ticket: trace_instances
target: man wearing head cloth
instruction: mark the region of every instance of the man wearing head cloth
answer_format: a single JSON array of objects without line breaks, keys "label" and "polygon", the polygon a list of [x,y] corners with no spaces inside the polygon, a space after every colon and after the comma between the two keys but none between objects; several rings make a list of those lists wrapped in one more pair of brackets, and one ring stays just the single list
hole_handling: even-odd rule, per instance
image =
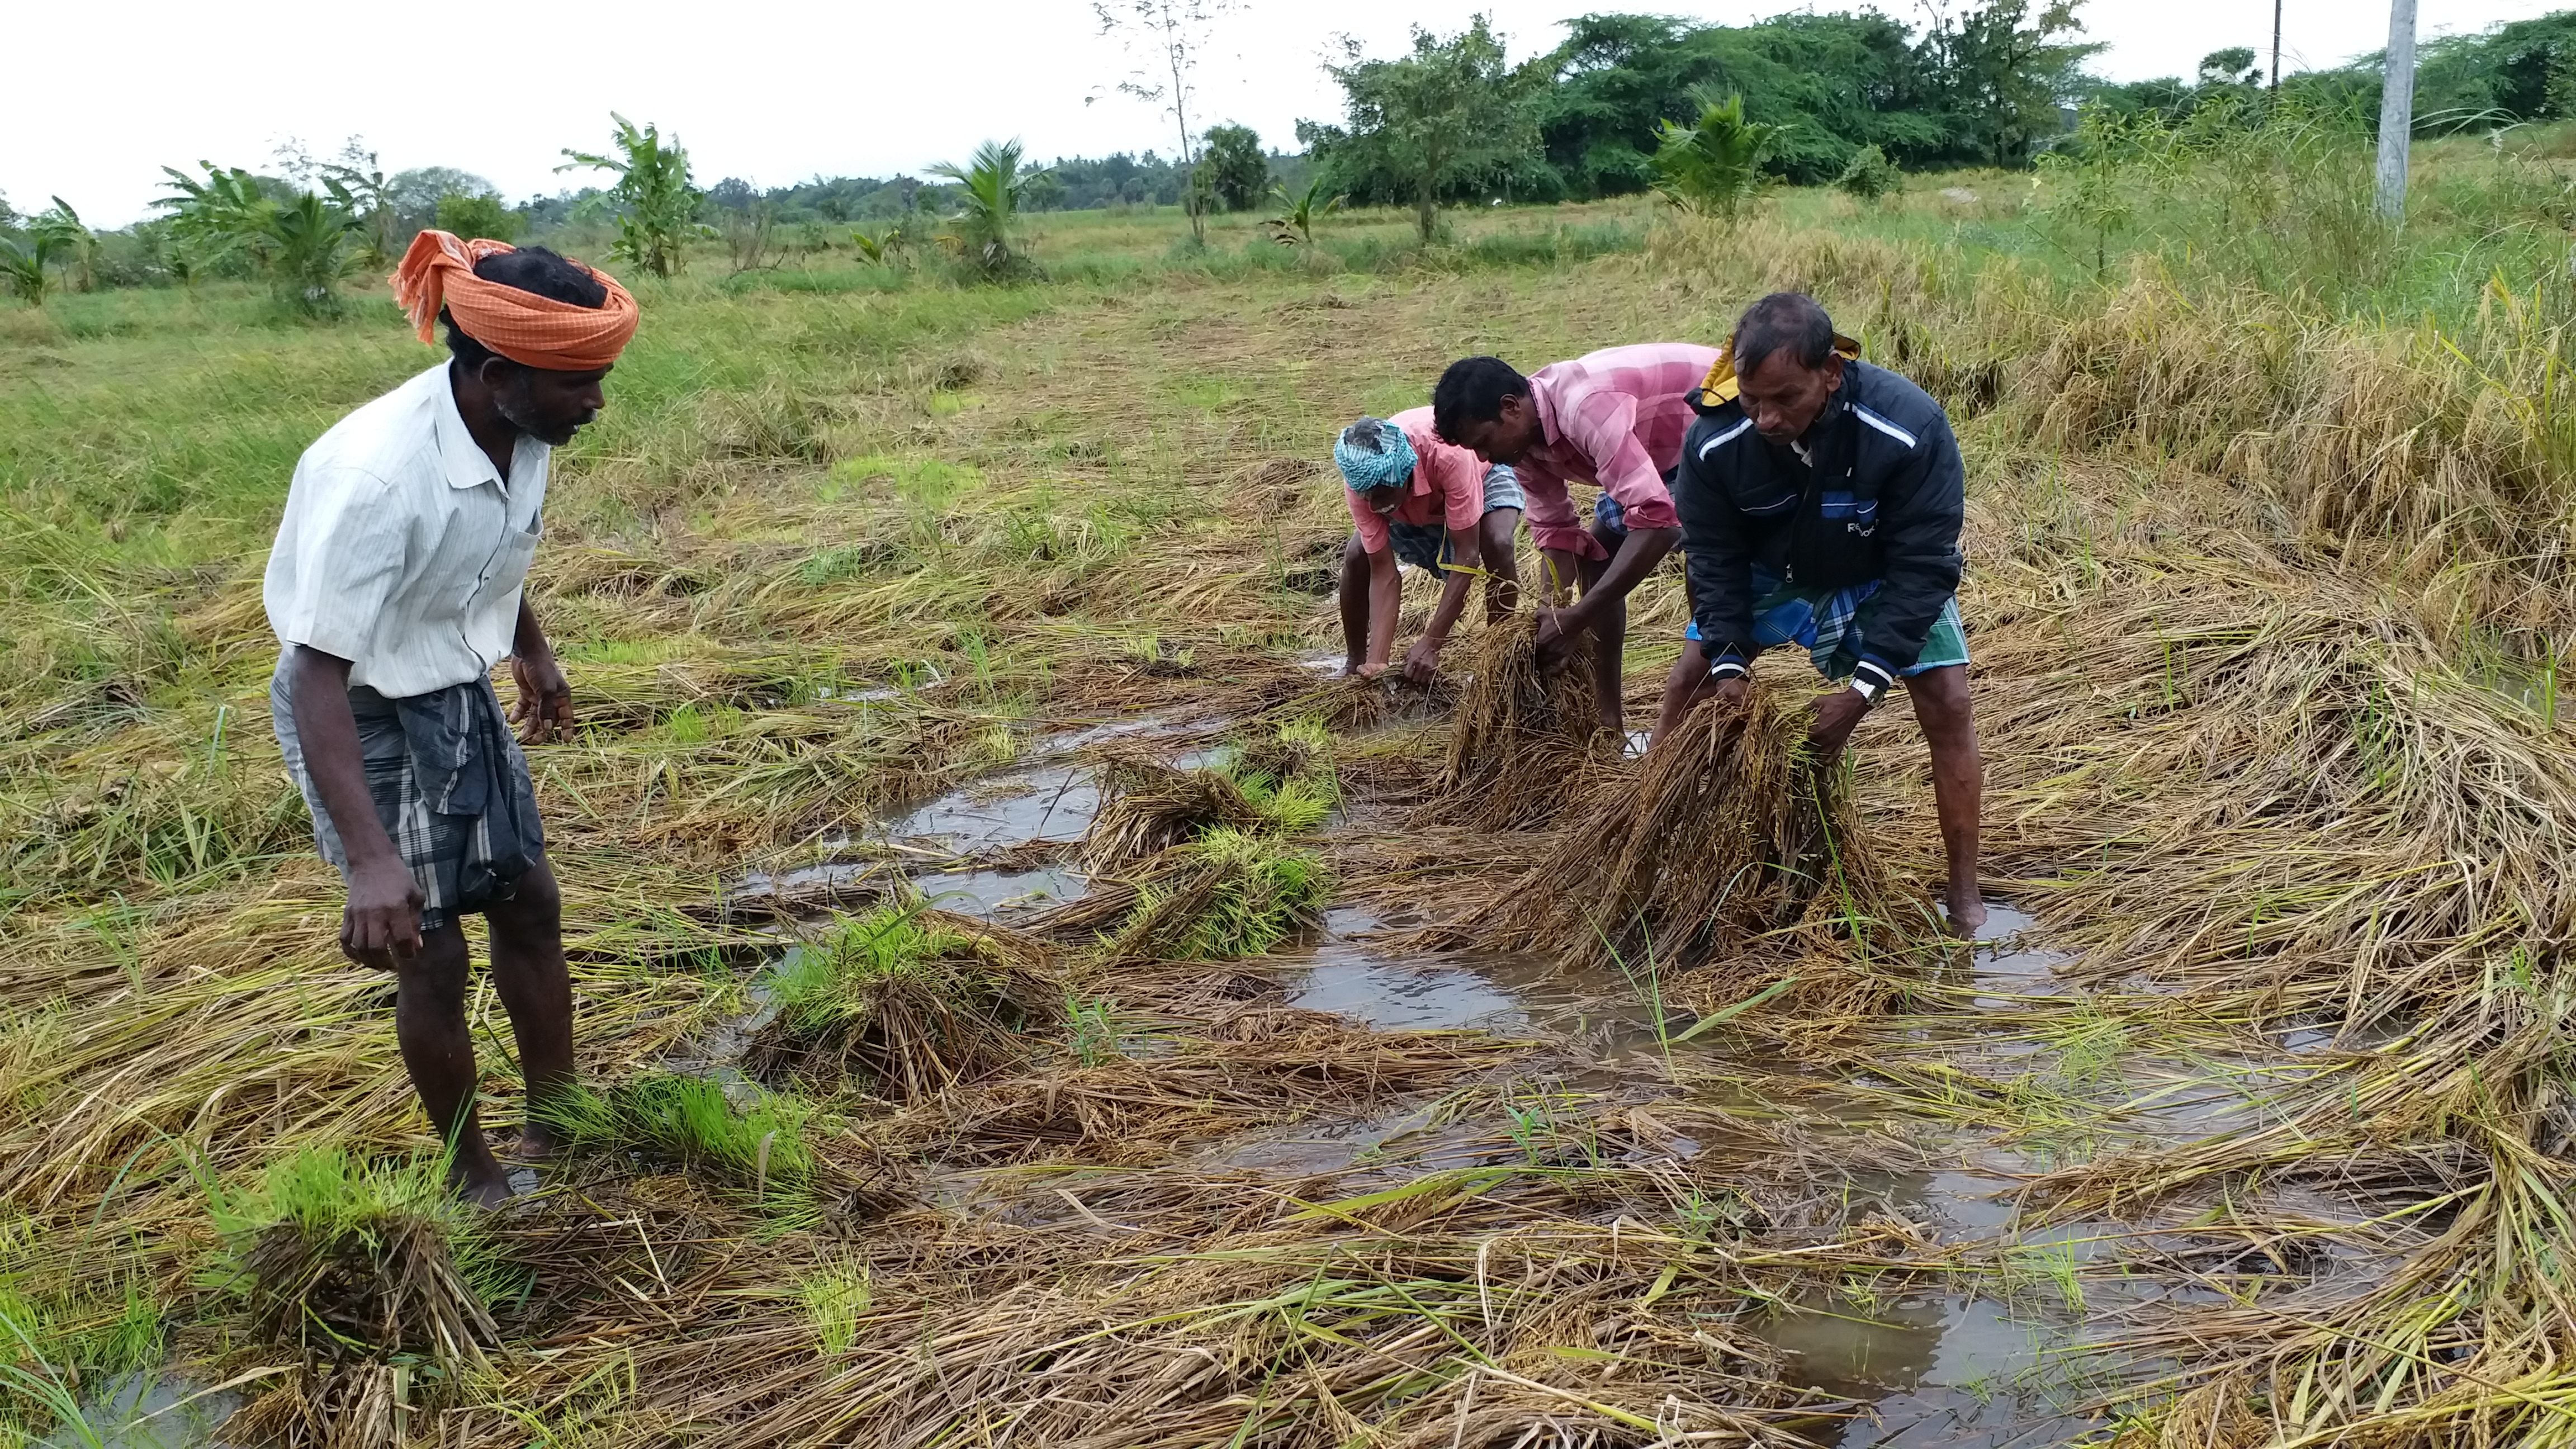
[{"label": "man wearing head cloth", "polygon": [[1439,440],[1427,406],[1382,419],[1365,416],[1340,433],[1333,451],[1356,530],[1345,548],[1340,594],[1347,649],[1346,675],[1373,679],[1388,668],[1398,621],[1401,592],[1399,559],[1442,579],[1443,590],[1422,636],[1405,654],[1404,676],[1427,684],[1464,603],[1470,578],[1483,575],[1488,621],[1510,612],[1517,598],[1516,539],[1524,499],[1511,467],[1487,464],[1469,450]]},{"label": "man wearing head cloth", "polygon": [[[570,691],[521,587],[539,539],[550,454],[603,408],[602,382],[637,327],[636,302],[614,279],[538,247],[519,248],[427,230],[416,237],[392,282],[425,344],[443,322],[450,358],[340,420],[301,456],[265,574],[265,610],[283,649],[271,690],[275,734],[314,820],[318,847],[348,884],[339,944],[351,960],[396,974],[396,1034],[407,1071],[450,1154],[450,1181],[476,1201],[497,1202],[512,1190],[474,1110],[478,1073],[465,1013],[468,954],[460,917],[485,916],[494,985],[513,1025],[531,1112],[521,1151],[543,1157],[554,1145],[546,1109],[572,1087],[571,999],[561,940],[560,895],[548,863],[522,744],[570,735]],[[489,673],[507,655],[516,699],[505,719]]]}]

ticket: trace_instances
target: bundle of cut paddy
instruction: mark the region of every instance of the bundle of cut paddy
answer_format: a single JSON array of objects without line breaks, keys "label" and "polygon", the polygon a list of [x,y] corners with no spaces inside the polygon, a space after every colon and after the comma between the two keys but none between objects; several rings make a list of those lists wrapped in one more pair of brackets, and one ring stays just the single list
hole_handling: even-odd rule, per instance
[{"label": "bundle of cut paddy", "polygon": [[1812,717],[1783,690],[1757,685],[1742,704],[1713,701],[1698,708],[1628,777],[1604,787],[1589,817],[1566,829],[1522,882],[1456,924],[1459,936],[1505,947],[1548,951],[1570,961],[1610,966],[1693,966],[1763,935],[1801,926],[1836,923],[1853,934],[1922,914],[1897,902],[1886,876],[1858,834],[1842,767],[1813,757],[1804,738]]},{"label": "bundle of cut paddy", "polygon": [[1238,741],[1234,760],[1222,766],[1186,770],[1140,755],[1114,758],[1102,768],[1104,802],[1085,837],[1081,863],[1096,871],[1151,858],[1170,848],[1225,830],[1256,834],[1294,834],[1313,828],[1328,814],[1338,794],[1328,733],[1313,721],[1296,720],[1252,732]]},{"label": "bundle of cut paddy", "polygon": [[1039,928],[1055,933],[1101,936],[1107,965],[1174,960],[1219,960],[1264,953],[1302,926],[1316,921],[1331,887],[1319,858],[1271,837],[1223,827],[1155,855],[1124,880],[1099,882],[1081,899],[1042,918]]},{"label": "bundle of cut paddy", "polygon": [[1552,670],[1542,669],[1536,654],[1534,622],[1517,617],[1488,629],[1479,638],[1459,697],[1437,786],[1440,797],[1424,811],[1424,823],[1460,824],[1488,829],[1525,828],[1545,819],[1561,798],[1567,777],[1588,773],[1594,765],[1593,745],[1600,732],[1595,694],[1589,672],[1580,661]]},{"label": "bundle of cut paddy", "polygon": [[256,1193],[218,1205],[218,1222],[233,1243],[255,1335],[335,1361],[379,1362],[398,1356],[423,1357],[452,1367],[480,1363],[497,1332],[473,1280],[488,1256],[468,1210],[446,1186],[442,1162],[427,1157],[396,1163],[364,1163],[338,1147],[306,1147],[272,1166]]},{"label": "bundle of cut paddy", "polygon": [[1209,769],[1186,770],[1140,755],[1109,759],[1100,772],[1103,803],[1084,838],[1080,860],[1087,869],[1100,870],[1144,859],[1217,828],[1250,829],[1260,824],[1261,814],[1227,773]]},{"label": "bundle of cut paddy", "polygon": [[1051,1023],[1060,1008],[1060,994],[1044,970],[1042,951],[1024,939],[916,905],[891,904],[846,922],[797,953],[775,979],[776,1015],[755,1037],[745,1057],[746,1072],[768,1081],[794,1081],[828,1092],[854,1076],[878,1095],[905,1100],[1021,1065],[1029,1057],[1025,1031]]}]

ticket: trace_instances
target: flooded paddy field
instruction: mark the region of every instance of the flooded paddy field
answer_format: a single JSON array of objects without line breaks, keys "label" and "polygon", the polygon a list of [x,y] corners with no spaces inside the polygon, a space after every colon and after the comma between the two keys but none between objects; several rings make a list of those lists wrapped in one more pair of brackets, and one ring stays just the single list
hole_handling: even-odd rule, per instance
[{"label": "flooded paddy field", "polygon": [[[2545,687],[2575,617],[2558,564],[2489,524],[2549,475],[2496,400],[2524,356],[2498,331],[2461,342],[2485,372],[2252,297],[2179,308],[2161,282],[2044,297],[1910,249],[1766,223],[1541,272],[1190,279],[1143,295],[1109,285],[852,295],[674,282],[592,438],[566,454],[530,596],[560,641],[583,729],[532,757],[566,907],[585,1109],[564,1155],[520,1166],[521,1197],[488,1214],[452,1202],[394,1047],[389,982],[337,956],[338,895],[267,735],[258,565],[290,445],[226,465],[122,434],[100,455],[138,476],[244,466],[235,491],[145,517],[61,493],[27,530],[0,757],[12,870],[0,912],[0,1292],[8,1433],[42,1444],[794,1446],[2204,1446],[2576,1443],[2564,1258],[2572,1139],[2563,944],[2576,936],[2576,751]],[[1541,949],[1478,938],[1500,903],[1578,920],[1585,903],[1537,869],[1645,767],[1616,741],[1553,755],[1471,799],[1443,772],[1485,633],[1466,626],[1431,689],[1338,681],[1333,583],[1348,518],[1321,441],[1350,416],[1404,405],[1461,348],[1569,356],[1609,338],[1707,334],[1772,285],[1800,285],[1950,404],[1971,463],[1967,612],[1988,783],[1984,938],[1943,937],[1928,764],[1907,711],[1863,723],[1845,784],[1885,911],[1817,897],[1708,951]],[[79,342],[42,378],[51,478],[90,445],[73,425],[179,387],[240,437],[302,439],[421,362],[401,336],[265,338],[317,378],[307,391],[240,389],[194,349],[154,362],[127,333]],[[1633,604],[1627,720],[1647,719],[1686,613],[1671,569]],[[522,1089],[504,1012],[479,976],[471,1002],[486,1119],[506,1152]],[[2272,372],[2188,372],[2251,335],[2304,339]]]}]

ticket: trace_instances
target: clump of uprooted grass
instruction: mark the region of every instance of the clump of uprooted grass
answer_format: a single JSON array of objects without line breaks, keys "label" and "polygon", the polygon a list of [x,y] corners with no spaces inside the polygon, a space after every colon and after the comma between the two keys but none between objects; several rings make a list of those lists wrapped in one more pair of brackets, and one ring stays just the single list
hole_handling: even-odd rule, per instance
[{"label": "clump of uprooted grass", "polygon": [[1032,943],[913,904],[891,903],[845,921],[795,953],[775,977],[776,1014],[756,1036],[745,1058],[745,1071],[758,1078],[832,1092],[852,1081],[881,1096],[905,1101],[1023,1065],[1028,1057],[1027,1030],[1053,1022],[1061,995],[1043,969],[1043,953]]},{"label": "clump of uprooted grass", "polygon": [[441,1161],[428,1155],[385,1162],[366,1162],[338,1146],[308,1146],[272,1165],[255,1188],[238,1194],[216,1193],[214,1217],[230,1247],[233,1286],[242,1293],[256,1337],[333,1361],[381,1362],[398,1355],[425,1357],[450,1366],[481,1362],[496,1332],[481,1290],[494,1286],[499,1270],[467,1207],[448,1189]]},{"label": "clump of uprooted grass", "polygon": [[1902,902],[1858,831],[1844,769],[1811,753],[1804,738],[1811,717],[1780,688],[1758,684],[1741,703],[1710,701],[1693,712],[1635,771],[1606,781],[1589,816],[1561,833],[1528,875],[1447,929],[1468,940],[1551,953],[1576,964],[1695,966],[1769,934],[1805,927],[1826,927],[1817,940],[1868,941],[1923,913]]},{"label": "clump of uprooted grass", "polygon": [[1328,733],[1319,723],[1300,719],[1255,731],[1237,745],[1234,757],[1222,766],[1185,770],[1148,757],[1130,755],[1111,759],[1103,769],[1104,804],[1086,834],[1081,859],[1089,869],[1104,870],[1139,861],[1221,829],[1257,834],[1299,834],[1320,824],[1340,798]]},{"label": "clump of uprooted grass", "polygon": [[1083,898],[1041,919],[1040,927],[1054,933],[1092,933],[1102,935],[1107,965],[1179,960],[1219,960],[1264,953],[1318,917],[1331,888],[1328,875],[1317,855],[1270,837],[1232,828],[1217,828],[1154,856],[1126,880],[1100,882]]},{"label": "clump of uprooted grass", "polygon": [[1518,617],[1488,629],[1477,640],[1459,696],[1437,785],[1438,799],[1424,811],[1425,821],[1497,829],[1522,828],[1544,820],[1561,798],[1567,776],[1587,771],[1600,724],[1589,670],[1579,666],[1542,669],[1536,654],[1534,623]]}]

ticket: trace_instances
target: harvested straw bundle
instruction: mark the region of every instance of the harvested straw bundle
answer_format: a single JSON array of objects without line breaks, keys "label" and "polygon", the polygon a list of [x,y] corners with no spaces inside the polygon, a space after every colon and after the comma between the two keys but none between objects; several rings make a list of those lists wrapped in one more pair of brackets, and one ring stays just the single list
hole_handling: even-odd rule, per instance
[{"label": "harvested straw bundle", "polygon": [[1262,823],[1262,814],[1230,776],[1218,770],[1184,770],[1151,758],[1131,755],[1112,758],[1101,768],[1104,803],[1085,836],[1079,860],[1086,869],[1101,870],[1144,859],[1216,829],[1254,829]]},{"label": "harvested straw bundle", "polygon": [[1339,796],[1330,738],[1323,727],[1307,719],[1249,732],[1237,740],[1235,758],[1221,766],[1184,770],[1142,754],[1113,757],[1103,768],[1104,803],[1085,836],[1081,861],[1090,870],[1108,869],[1135,862],[1220,831],[1275,835],[1304,833],[1322,822]]},{"label": "harvested straw bundle", "polygon": [[1225,827],[1155,855],[1124,881],[1100,881],[1083,898],[1040,919],[1036,928],[1055,934],[1096,934],[1106,936],[1104,958],[1109,965],[1168,960],[1219,960],[1264,953],[1318,915],[1331,890],[1328,876],[1316,855],[1256,834]]},{"label": "harvested straw bundle", "polygon": [[889,906],[849,921],[802,951],[777,979],[778,1013],[750,1044],[743,1066],[753,1077],[832,1090],[855,1073],[878,1095],[906,1100],[1020,1065],[1029,1053],[1024,1031],[1055,1019],[1060,997],[1043,970],[1043,951],[1024,939],[917,906]]},{"label": "harvested straw bundle", "polygon": [[1438,784],[1440,798],[1424,812],[1427,822],[1463,824],[1486,829],[1526,828],[1545,819],[1557,797],[1553,784],[1592,765],[1594,740],[1600,733],[1596,698],[1588,672],[1579,666],[1542,671],[1535,651],[1535,621],[1517,616],[1479,635],[1467,678],[1461,688]]},{"label": "harvested straw bundle", "polygon": [[1585,821],[1564,832],[1521,883],[1459,924],[1466,935],[1511,948],[1544,950],[1592,966],[1697,965],[1756,936],[1798,926],[1840,923],[1849,934],[1899,917],[1890,882],[1858,835],[1842,768],[1813,758],[1806,745],[1807,711],[1782,689],[1757,685],[1741,705],[1715,701],[1702,705],[1630,775],[1610,783]]},{"label": "harvested straw bundle", "polygon": [[422,1356],[451,1368],[482,1364],[497,1331],[471,1279],[488,1252],[469,1213],[446,1187],[440,1161],[426,1157],[395,1163],[364,1163],[337,1147],[311,1147],[274,1164],[257,1190],[240,1202],[218,1202],[218,1222],[232,1241],[255,1335],[274,1343],[295,1345],[326,1359],[372,1362],[400,1355]]}]

